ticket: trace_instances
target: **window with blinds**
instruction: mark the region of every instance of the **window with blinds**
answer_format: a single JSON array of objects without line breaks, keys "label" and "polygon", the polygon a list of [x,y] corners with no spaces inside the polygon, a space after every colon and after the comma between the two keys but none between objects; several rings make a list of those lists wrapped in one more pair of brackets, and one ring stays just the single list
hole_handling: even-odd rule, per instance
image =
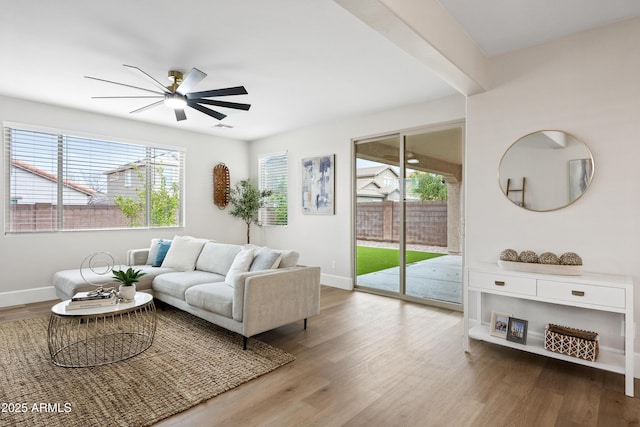
[{"label": "window with blinds", "polygon": [[259,220],[261,225],[270,226],[286,226],[288,223],[288,191],[287,193],[288,182],[287,153],[282,153],[264,156],[259,158],[259,188],[262,190],[270,190],[271,194],[267,199],[264,207],[259,210]]},{"label": "window with blinds", "polygon": [[183,186],[184,150],[163,148],[75,136],[59,132],[50,132],[12,126],[4,129],[6,207],[5,233],[108,229],[115,229],[131,227],[183,226]]}]

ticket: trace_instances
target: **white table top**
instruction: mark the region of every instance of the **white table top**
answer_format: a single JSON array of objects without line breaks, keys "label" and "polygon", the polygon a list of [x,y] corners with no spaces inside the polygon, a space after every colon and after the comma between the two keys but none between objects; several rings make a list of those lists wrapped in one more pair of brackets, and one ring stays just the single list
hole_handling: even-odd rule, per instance
[{"label": "white table top", "polygon": [[67,310],[66,307],[70,300],[66,300],[54,305],[51,309],[52,313],[61,316],[81,316],[92,315],[115,314],[122,311],[131,311],[150,302],[153,298],[151,294],[143,292],[136,292],[135,297],[133,301],[117,303],[113,305],[91,308]]}]

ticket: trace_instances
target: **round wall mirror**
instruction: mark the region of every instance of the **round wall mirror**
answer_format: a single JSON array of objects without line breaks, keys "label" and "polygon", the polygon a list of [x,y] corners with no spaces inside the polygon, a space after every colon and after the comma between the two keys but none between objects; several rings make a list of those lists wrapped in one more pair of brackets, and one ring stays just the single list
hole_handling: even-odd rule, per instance
[{"label": "round wall mirror", "polygon": [[594,171],[594,163],[592,154],[586,144],[573,135],[558,130],[546,130],[532,133],[524,136],[511,145],[501,160],[499,168],[499,184],[506,197],[515,204],[531,211],[550,211],[565,207],[580,198],[590,185]]}]

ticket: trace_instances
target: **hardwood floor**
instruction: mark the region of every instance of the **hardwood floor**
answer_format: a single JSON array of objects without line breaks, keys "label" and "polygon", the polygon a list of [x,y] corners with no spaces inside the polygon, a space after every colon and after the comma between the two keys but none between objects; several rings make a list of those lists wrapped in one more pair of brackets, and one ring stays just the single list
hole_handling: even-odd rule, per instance
[{"label": "hardwood floor", "polygon": [[[294,354],[297,361],[156,424],[161,427],[186,426],[518,426],[636,426],[640,424],[640,397],[625,397],[623,376],[555,360],[485,343],[473,341],[470,354],[462,351],[462,314],[369,294],[322,287],[322,315],[310,319],[307,331],[303,330],[301,322],[261,334],[257,338]],[[53,303],[40,303],[0,310],[0,322],[47,313]],[[640,381],[636,380],[636,392],[640,394]]]}]

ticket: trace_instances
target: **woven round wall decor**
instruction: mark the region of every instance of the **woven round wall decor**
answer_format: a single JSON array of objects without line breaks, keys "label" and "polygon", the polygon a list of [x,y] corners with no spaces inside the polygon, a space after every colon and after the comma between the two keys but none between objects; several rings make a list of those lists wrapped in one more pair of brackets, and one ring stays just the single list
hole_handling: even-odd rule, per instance
[{"label": "woven round wall decor", "polygon": [[221,209],[225,209],[229,202],[230,182],[230,176],[228,167],[223,163],[218,163],[213,169],[213,183],[214,195],[213,193],[214,204]]}]

